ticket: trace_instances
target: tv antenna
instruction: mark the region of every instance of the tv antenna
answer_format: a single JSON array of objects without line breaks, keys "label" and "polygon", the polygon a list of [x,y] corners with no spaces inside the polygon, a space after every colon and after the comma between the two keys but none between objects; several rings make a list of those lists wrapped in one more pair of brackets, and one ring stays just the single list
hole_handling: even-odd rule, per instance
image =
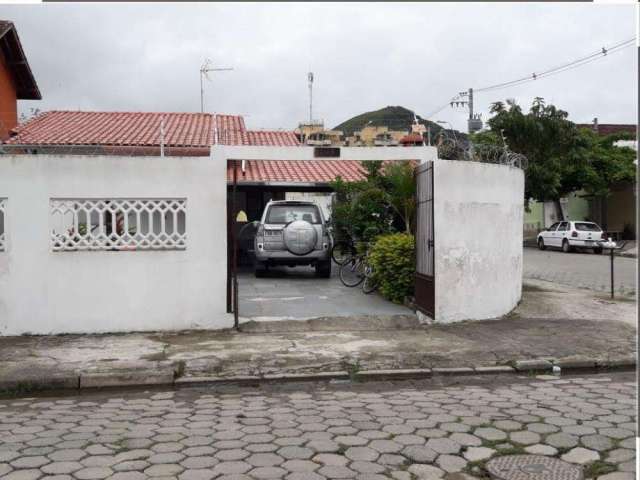
[{"label": "tv antenna", "polygon": [[229,71],[234,69],[230,67],[214,67],[212,61],[207,58],[203,64],[200,69],[200,93],[201,113],[204,113],[204,81],[205,77],[209,82],[211,79],[208,75],[209,72],[220,71]]},{"label": "tv antenna", "polygon": [[312,106],[312,95],[314,76],[313,72],[309,72],[308,75],[309,100],[309,118],[310,124],[313,123]]}]

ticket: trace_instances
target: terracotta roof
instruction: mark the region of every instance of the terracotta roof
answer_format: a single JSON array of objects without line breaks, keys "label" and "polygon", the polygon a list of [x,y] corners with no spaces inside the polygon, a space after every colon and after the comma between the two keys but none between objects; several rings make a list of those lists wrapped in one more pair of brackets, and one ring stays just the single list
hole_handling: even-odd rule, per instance
[{"label": "terracotta roof", "polygon": [[41,114],[14,129],[11,138],[5,143],[32,145],[65,145],[156,146],[160,145],[161,133],[161,122],[164,118],[164,137],[166,146],[197,147],[209,147],[213,141],[213,129],[214,117],[210,114],[137,112],[93,112],[71,111],[50,111]]},{"label": "terracotta roof", "polygon": [[216,115],[217,120],[216,124],[217,128],[217,143],[225,145],[247,145],[245,138],[246,136],[246,130],[243,118],[239,116],[227,115]]},{"label": "terracotta roof", "polygon": [[[42,114],[14,129],[14,135],[5,143],[21,145],[61,146],[72,145],[75,153],[82,153],[82,149],[75,146],[80,145],[90,149],[98,147],[102,153],[116,155],[123,152],[130,155],[159,155],[160,123],[163,118],[166,155],[208,155],[209,148],[217,136],[219,144],[267,146],[301,146],[293,131],[247,131],[242,116],[193,113],[108,112],[51,111]],[[355,160],[285,161],[276,159],[269,161],[246,161],[244,175],[239,171],[238,183],[280,182],[285,183],[329,183],[339,176],[348,181],[364,179],[364,170],[360,162]],[[232,168],[228,169],[228,179],[232,180]]]},{"label": "terracotta roof", "polygon": [[422,145],[424,142],[423,136],[418,133],[410,133],[400,139],[399,143],[404,144],[418,144]]},{"label": "terracotta roof", "polygon": [[159,146],[161,139],[161,123],[164,122],[164,145],[168,148],[176,147],[201,149],[207,148],[215,143],[216,133],[219,144],[235,145],[282,146],[296,146],[300,144],[292,131],[247,131],[242,116],[232,115],[192,113],[113,112],[50,111],[41,114],[27,122],[13,129],[11,138],[5,143],[28,145],[78,145],[144,147]]},{"label": "terracotta roof", "polygon": [[[597,133],[604,136],[613,134],[626,132],[636,136],[637,126],[633,124],[602,124],[598,123],[597,126]],[[577,124],[578,127],[583,128],[588,128],[594,130],[594,124]]]},{"label": "terracotta roof", "polygon": [[300,146],[300,143],[293,131],[261,131],[247,131],[248,144],[251,145],[266,146],[264,145],[273,146]]},{"label": "terracotta roof", "polygon": [[[345,160],[307,161],[303,160],[295,161],[269,160],[271,161],[246,161],[244,176],[238,164],[238,183],[253,182],[320,183],[327,183],[333,181],[338,175],[347,181],[355,181],[364,179],[365,172],[359,160]],[[233,167],[228,166],[228,181],[233,180]]]},{"label": "terracotta roof", "polygon": [[15,27],[12,22],[4,20],[0,20],[0,57],[3,57],[15,83],[18,99],[38,100],[42,98],[38,87],[25,55]]}]

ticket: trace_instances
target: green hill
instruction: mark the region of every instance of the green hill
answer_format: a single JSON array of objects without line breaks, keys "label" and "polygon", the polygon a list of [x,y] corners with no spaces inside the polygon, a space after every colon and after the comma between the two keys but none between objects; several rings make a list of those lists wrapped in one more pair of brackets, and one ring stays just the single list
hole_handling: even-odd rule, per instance
[{"label": "green hill", "polygon": [[[356,131],[361,130],[365,125],[380,126],[387,126],[391,130],[410,130],[411,126],[414,122],[414,115],[412,111],[401,106],[388,106],[379,110],[364,113],[356,116],[334,127],[334,129],[343,131],[345,136],[351,136]],[[445,128],[434,122],[424,119],[417,115],[418,122],[431,129],[432,137]],[[456,131],[454,132],[460,137],[466,138],[466,134]]]}]

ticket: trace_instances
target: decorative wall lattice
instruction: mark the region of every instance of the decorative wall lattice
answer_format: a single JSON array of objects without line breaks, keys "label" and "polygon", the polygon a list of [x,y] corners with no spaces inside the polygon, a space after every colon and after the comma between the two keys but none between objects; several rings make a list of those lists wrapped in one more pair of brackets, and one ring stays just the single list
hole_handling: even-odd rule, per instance
[{"label": "decorative wall lattice", "polygon": [[4,198],[0,198],[0,251],[4,251],[6,242],[5,223],[5,218],[6,204],[7,200]]},{"label": "decorative wall lattice", "polygon": [[186,250],[186,199],[130,199],[101,198],[99,199],[50,199],[51,247],[53,251],[106,250]]}]

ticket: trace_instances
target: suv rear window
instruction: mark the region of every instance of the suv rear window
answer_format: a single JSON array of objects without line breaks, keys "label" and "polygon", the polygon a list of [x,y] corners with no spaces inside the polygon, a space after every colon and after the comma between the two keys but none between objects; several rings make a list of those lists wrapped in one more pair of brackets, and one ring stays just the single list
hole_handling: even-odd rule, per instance
[{"label": "suv rear window", "polygon": [[298,220],[303,220],[313,224],[321,224],[321,220],[318,208],[314,205],[293,205],[282,204],[278,205],[272,205],[269,209],[265,222],[268,224],[286,224]]},{"label": "suv rear window", "polygon": [[598,225],[594,223],[576,222],[575,225],[575,229],[579,231],[586,231],[597,232],[601,231],[601,229]]}]

